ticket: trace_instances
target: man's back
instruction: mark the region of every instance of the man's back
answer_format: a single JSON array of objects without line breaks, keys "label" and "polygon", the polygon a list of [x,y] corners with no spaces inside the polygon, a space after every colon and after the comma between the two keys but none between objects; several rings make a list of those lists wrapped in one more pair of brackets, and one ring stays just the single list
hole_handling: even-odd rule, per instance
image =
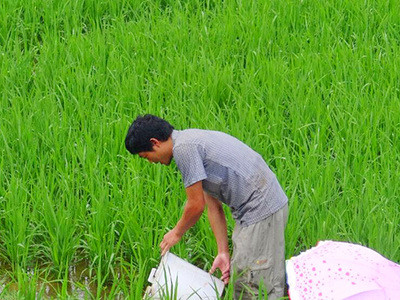
[{"label": "man's back", "polygon": [[284,206],[287,202],[287,198],[274,174],[269,168],[261,156],[238,139],[222,132],[197,129],[189,129],[180,131],[174,130],[172,134],[174,159],[182,175],[186,187],[201,180],[203,184],[203,189],[212,196],[227,204],[231,208],[233,216],[239,223],[245,226],[253,224],[269,216]]}]

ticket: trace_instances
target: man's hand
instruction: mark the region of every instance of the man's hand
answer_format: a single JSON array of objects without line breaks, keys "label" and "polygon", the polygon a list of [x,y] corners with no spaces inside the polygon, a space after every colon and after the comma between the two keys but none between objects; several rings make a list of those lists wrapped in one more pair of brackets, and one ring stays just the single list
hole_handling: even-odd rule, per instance
[{"label": "man's hand", "polygon": [[228,284],[230,276],[230,258],[229,253],[219,253],[214,260],[212,267],[209,273],[213,274],[217,268],[221,270],[222,274],[221,279],[225,284]]},{"label": "man's hand", "polygon": [[176,231],[177,230],[173,229],[163,236],[163,240],[160,245],[161,249],[161,254],[162,256],[172,247],[180,241],[181,237]]}]

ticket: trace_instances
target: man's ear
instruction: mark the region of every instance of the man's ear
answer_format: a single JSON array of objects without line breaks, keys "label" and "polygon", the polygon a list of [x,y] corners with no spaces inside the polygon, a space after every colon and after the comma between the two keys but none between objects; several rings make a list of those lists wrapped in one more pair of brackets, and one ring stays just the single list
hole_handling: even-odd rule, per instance
[{"label": "man's ear", "polygon": [[160,145],[160,141],[159,140],[155,138],[151,138],[150,141],[152,143],[153,147],[155,146],[159,146]]}]

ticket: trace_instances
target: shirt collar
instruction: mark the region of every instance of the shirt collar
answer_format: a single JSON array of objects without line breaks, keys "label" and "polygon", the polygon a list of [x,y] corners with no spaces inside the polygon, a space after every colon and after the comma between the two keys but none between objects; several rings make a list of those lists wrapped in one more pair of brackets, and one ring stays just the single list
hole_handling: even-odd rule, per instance
[{"label": "shirt collar", "polygon": [[172,138],[173,145],[175,145],[175,142],[180,132],[181,131],[177,130],[174,129],[171,134],[171,138]]}]

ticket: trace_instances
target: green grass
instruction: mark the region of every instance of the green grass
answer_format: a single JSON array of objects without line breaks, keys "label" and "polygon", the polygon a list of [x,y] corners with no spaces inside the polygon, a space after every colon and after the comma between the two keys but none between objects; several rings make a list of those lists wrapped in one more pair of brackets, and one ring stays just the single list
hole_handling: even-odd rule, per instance
[{"label": "green grass", "polygon": [[[320,240],[330,239],[360,243],[370,247],[396,262],[400,262],[400,227],[398,223],[400,154],[400,92],[399,88],[400,44],[400,3],[396,1],[197,1],[140,1],[130,0],[100,1],[90,0],[82,1],[6,0],[0,3],[0,255],[4,264],[12,268],[2,297],[14,293],[9,286],[15,284],[18,295],[30,300],[35,294],[46,295],[40,282],[60,282],[59,297],[72,297],[69,269],[80,262],[87,262],[91,283],[96,287],[86,292],[87,298],[112,297],[119,295],[132,299],[140,298],[147,283],[147,275],[160,259],[159,244],[163,236],[179,219],[185,199],[181,178],[175,164],[168,168],[150,164],[130,155],[124,148],[124,139],[129,125],[138,114],[151,113],[164,117],[179,129],[193,127],[225,131],[239,138],[261,154],[276,173],[290,199],[286,240],[287,258],[313,246]],[[210,268],[216,246],[207,218],[203,217],[172,251],[205,269]],[[234,224],[229,215],[228,225],[230,233]]]}]

